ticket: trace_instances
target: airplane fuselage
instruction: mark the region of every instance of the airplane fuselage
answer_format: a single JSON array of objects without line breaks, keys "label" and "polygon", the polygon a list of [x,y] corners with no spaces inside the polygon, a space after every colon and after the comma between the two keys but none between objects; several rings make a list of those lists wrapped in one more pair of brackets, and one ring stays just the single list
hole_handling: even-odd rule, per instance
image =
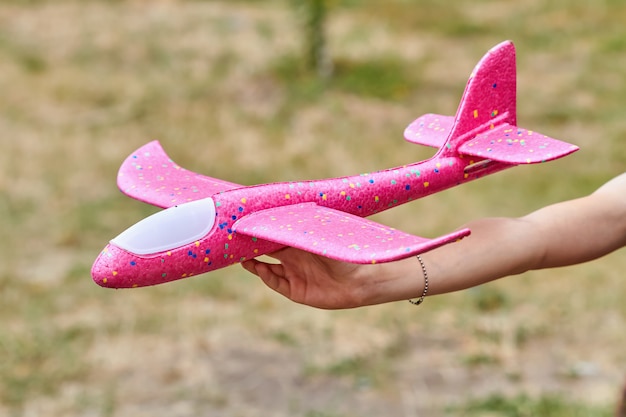
[{"label": "airplane fuselage", "polygon": [[111,243],[101,252],[97,282],[103,286],[113,285],[117,288],[151,285],[167,282],[215,270],[281,249],[281,244],[236,233],[236,223],[238,219],[255,212],[273,207],[312,203],[361,217],[366,217],[500,170],[514,166],[475,158],[440,156],[441,152],[430,159],[417,163],[376,172],[338,178],[266,184],[237,188],[209,196],[215,204],[215,223],[205,236],[179,247],[173,247],[154,254],[136,255]]}]

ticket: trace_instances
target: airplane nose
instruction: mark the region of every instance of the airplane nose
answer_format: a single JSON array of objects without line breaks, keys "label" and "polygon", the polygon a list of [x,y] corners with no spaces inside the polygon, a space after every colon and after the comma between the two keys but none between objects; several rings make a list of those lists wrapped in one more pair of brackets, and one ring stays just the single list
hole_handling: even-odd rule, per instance
[{"label": "airplane nose", "polygon": [[112,244],[108,244],[101,252],[94,262],[91,270],[92,278],[96,284],[108,288],[129,288],[154,284],[142,269],[136,268],[137,264],[137,260],[130,254]]},{"label": "airplane nose", "polygon": [[91,272],[94,282],[102,287],[113,288],[130,288],[152,286],[206,272],[215,266],[221,267],[226,265],[222,263],[214,263],[209,249],[200,247],[200,242],[196,241],[190,245],[150,256],[140,256],[117,246],[114,242],[110,242],[101,252],[94,262]]},{"label": "airplane nose", "polygon": [[116,269],[114,263],[115,258],[111,252],[112,247],[109,243],[101,252],[92,265],[91,274],[95,283],[103,287],[112,288],[118,288],[118,282]]},{"label": "airplane nose", "polygon": [[[192,262],[198,259],[197,248],[213,227],[216,219],[216,206],[211,197],[183,204],[155,213],[132,226],[110,241],[97,258],[92,267],[92,277],[98,285],[110,288],[130,288],[158,284],[205,271],[210,262],[206,256],[200,257],[200,262]],[[210,252],[205,247],[206,255]],[[187,247],[192,250],[181,250]]]}]

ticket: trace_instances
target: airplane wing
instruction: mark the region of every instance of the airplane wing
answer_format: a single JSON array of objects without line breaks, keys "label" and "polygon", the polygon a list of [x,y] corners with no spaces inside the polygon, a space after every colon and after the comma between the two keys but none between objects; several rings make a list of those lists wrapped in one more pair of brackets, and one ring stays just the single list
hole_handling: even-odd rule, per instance
[{"label": "airplane wing", "polygon": [[454,123],[455,118],[452,116],[447,116],[435,114],[424,114],[408,125],[404,132],[404,136],[405,140],[417,144],[440,148],[445,144]]},{"label": "airplane wing", "polygon": [[554,139],[538,133],[505,123],[477,135],[476,137],[460,145],[458,149],[458,153],[511,164],[527,164],[544,162],[556,159],[579,150],[577,146]]},{"label": "airplane wing", "polygon": [[268,209],[253,213],[238,220],[234,225],[235,232],[297,248],[323,256],[347,262],[363,264],[387,262],[419,254],[469,235],[469,229],[464,229],[433,239],[429,239],[408,234],[363,218],[311,203],[304,203]]},{"label": "airplane wing", "polygon": [[118,186],[123,193],[135,199],[163,208],[167,208],[183,203],[198,200],[227,190],[242,187],[240,185],[214,178],[204,176],[182,168],[172,161],[162,148],[158,141],[153,141],[138,149],[123,162],[118,172],[117,182]]}]

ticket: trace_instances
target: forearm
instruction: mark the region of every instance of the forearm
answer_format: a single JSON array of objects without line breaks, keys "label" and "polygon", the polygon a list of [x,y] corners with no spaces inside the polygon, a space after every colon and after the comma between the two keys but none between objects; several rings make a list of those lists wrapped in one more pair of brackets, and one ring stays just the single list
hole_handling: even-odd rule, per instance
[{"label": "forearm", "polygon": [[430,295],[439,294],[465,289],[507,276],[519,274],[535,268],[541,258],[540,236],[528,221],[524,219],[508,218],[486,218],[471,222],[466,225],[472,231],[471,235],[460,241],[426,253],[422,257],[428,269],[430,278]]},{"label": "forearm", "polygon": [[622,174],[605,184],[589,196],[548,206],[525,216],[526,220],[533,224],[542,238],[542,255],[538,262],[532,269],[550,268],[575,264],[586,262],[605,255],[626,245],[626,174]]},{"label": "forearm", "polygon": [[[421,255],[426,267],[429,280],[429,295],[441,294],[460,290],[479,285],[504,276],[521,273],[531,268],[540,257],[540,250],[534,250],[532,243],[533,235],[525,220],[508,218],[484,218],[464,225],[472,231],[471,235],[457,242],[446,245]],[[415,256],[400,261],[378,265],[374,268],[367,268],[371,279],[362,281],[367,283],[364,304],[374,304],[419,297],[423,290],[425,282],[420,265]]]}]

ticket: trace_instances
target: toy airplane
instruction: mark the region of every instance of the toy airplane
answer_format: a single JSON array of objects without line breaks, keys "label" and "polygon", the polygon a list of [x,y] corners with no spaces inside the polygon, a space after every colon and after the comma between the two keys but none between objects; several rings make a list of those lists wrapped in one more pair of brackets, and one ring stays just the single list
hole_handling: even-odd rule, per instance
[{"label": "toy airplane", "polygon": [[92,270],[93,281],[104,287],[122,288],[155,285],[215,270],[290,246],[339,260],[362,264],[394,261],[424,252],[467,236],[471,230],[463,229],[432,239],[414,236],[363,218],[399,205],[519,164],[541,163],[576,152],[577,147],[516,126],[516,84],[515,49],[511,42],[504,42],[491,49],[477,65],[469,80],[455,117],[427,114],[412,122],[403,134],[409,142],[438,147],[439,151],[428,160],[382,171],[338,178],[244,186],[200,175],[181,168],[168,157],[157,142],[148,143],[126,159],[119,170],[118,185],[123,192],[131,197],[166,209],[139,222],[111,240],[95,261]]}]

